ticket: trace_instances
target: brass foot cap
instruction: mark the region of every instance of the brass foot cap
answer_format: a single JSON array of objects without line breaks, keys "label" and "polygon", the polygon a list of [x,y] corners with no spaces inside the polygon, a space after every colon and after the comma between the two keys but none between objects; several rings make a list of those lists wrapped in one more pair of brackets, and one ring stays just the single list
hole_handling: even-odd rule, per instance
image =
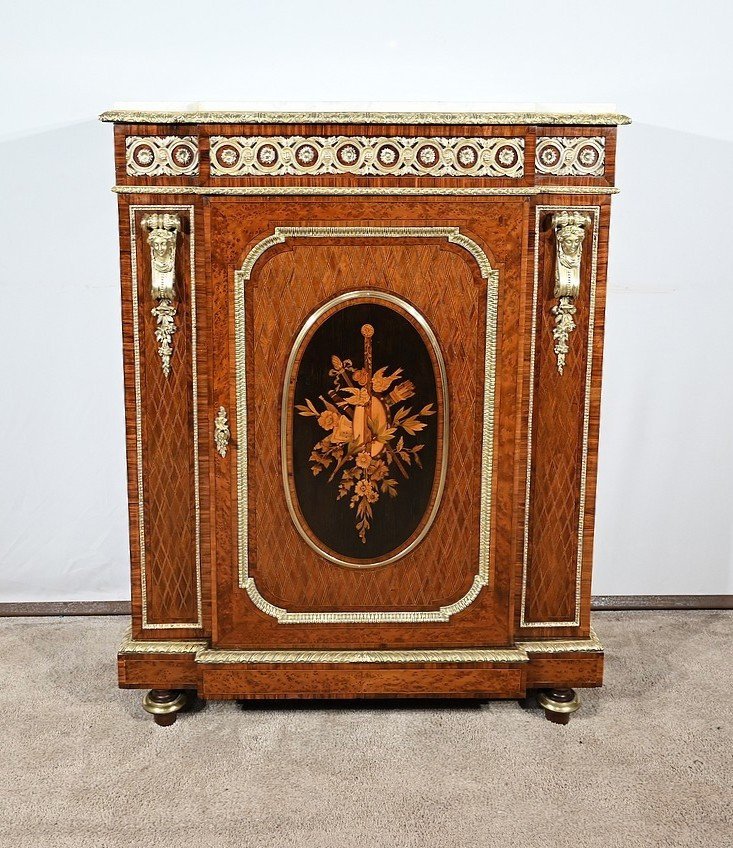
[{"label": "brass foot cap", "polygon": [[185,692],[179,692],[175,698],[164,700],[160,700],[155,697],[151,691],[145,695],[142,703],[143,709],[150,714],[154,715],[165,715],[178,712],[185,706],[187,699]]},{"label": "brass foot cap", "polygon": [[540,692],[537,699],[539,705],[549,712],[564,714],[571,714],[575,712],[579,709],[581,704],[577,694],[572,690],[572,697],[558,698],[553,692],[544,691]]}]

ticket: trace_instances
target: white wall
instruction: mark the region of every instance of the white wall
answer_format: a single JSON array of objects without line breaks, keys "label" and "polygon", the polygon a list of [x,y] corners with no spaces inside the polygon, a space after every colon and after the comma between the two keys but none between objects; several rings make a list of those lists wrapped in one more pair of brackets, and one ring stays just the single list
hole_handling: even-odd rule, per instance
[{"label": "white wall", "polygon": [[578,2],[383,2],[238,2],[149,4],[30,0],[3,4],[0,34],[0,446],[0,601],[120,599],[129,597],[117,245],[111,129],[94,118],[116,100],[369,100],[614,102],[636,122],[619,131],[618,184],[612,240],[594,591],[599,594],[733,593],[733,438],[731,221],[733,111],[728,107],[733,79],[727,4],[716,2]]}]

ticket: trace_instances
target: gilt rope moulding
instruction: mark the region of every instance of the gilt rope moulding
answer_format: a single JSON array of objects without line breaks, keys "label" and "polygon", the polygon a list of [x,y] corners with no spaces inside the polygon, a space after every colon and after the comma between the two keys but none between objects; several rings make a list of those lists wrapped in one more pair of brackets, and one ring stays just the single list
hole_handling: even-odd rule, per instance
[{"label": "gilt rope moulding", "polygon": [[573,687],[602,685],[603,648],[590,627],[590,581],[609,214],[615,183],[616,128],[629,120],[610,107],[452,105],[387,107],[134,104],[104,114],[115,126],[116,199],[120,213],[133,603],[132,628],[118,654],[120,686],[151,689],[143,705],[159,725],[172,725],[189,689],[203,698],[522,697],[539,688],[546,717],[564,724],[579,706]]},{"label": "gilt rope moulding", "polygon": [[[619,189],[613,186],[561,185],[545,185],[539,186],[478,186],[466,187],[404,186],[400,185],[387,187],[330,185],[223,186],[215,185],[199,186],[159,185],[154,192],[159,195],[193,195],[217,197],[276,196],[380,196],[485,197],[531,197],[544,194],[551,195],[613,195],[619,193]],[[112,188],[113,192],[120,195],[150,194],[150,186],[130,185],[117,185]]]},{"label": "gilt rope moulding", "polygon": [[311,663],[354,664],[374,663],[475,662],[495,662],[506,663],[529,662],[529,654],[588,653],[603,651],[603,646],[592,629],[589,639],[581,640],[518,642],[515,649],[494,649],[387,651],[245,651],[210,650],[204,641],[147,642],[133,639],[128,629],[120,646],[120,652],[127,654],[143,654],[153,652],[163,654],[193,654],[196,662],[225,664],[248,663],[282,663],[286,664]]}]

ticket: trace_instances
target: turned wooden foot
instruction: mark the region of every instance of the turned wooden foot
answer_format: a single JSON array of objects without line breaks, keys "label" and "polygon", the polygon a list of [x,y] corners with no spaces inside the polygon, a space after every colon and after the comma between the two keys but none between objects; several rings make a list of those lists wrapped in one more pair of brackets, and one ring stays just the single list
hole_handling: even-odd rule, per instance
[{"label": "turned wooden foot", "polygon": [[569,722],[571,715],[579,709],[580,705],[580,701],[576,693],[573,689],[559,689],[546,689],[539,692],[537,700],[540,706],[544,708],[546,719],[552,722],[565,725]]},{"label": "turned wooden foot", "polygon": [[184,691],[172,690],[161,690],[153,689],[143,698],[143,709],[152,715],[157,725],[165,727],[175,723],[178,712],[185,706],[187,699]]}]

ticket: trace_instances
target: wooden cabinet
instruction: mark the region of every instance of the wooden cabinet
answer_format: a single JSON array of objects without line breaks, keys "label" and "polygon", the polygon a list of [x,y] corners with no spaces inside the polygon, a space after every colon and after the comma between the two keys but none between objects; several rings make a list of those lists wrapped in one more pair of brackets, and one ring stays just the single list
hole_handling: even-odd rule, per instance
[{"label": "wooden cabinet", "polygon": [[114,122],[121,251],[133,605],[132,630],[119,652],[120,686],[152,689],[144,703],[160,723],[170,723],[184,702],[181,690],[196,690],[204,698],[438,696],[518,698],[538,688],[549,717],[563,722],[578,705],[571,688],[602,684],[603,651],[590,626],[590,587],[607,245],[617,125],[628,121],[621,115],[158,112],[106,112],[102,119]]}]

